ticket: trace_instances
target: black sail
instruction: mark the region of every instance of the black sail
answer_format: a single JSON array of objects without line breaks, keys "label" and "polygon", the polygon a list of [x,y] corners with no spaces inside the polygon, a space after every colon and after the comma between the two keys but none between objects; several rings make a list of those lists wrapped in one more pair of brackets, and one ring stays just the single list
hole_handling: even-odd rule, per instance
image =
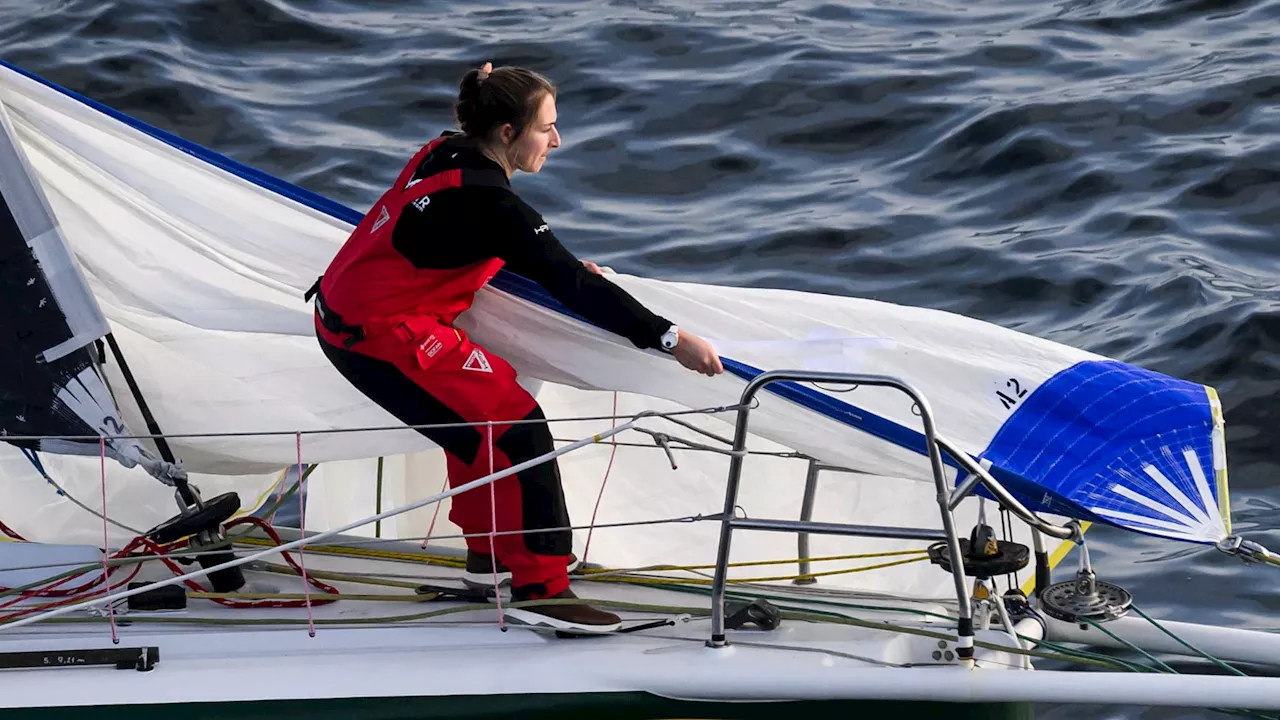
[{"label": "black sail", "polygon": [[38,451],[84,455],[100,453],[100,437],[107,437],[107,454],[129,466],[147,459],[138,442],[117,437],[127,434],[119,411],[103,379],[93,343],[107,334],[109,327],[69,249],[43,192],[35,182],[18,140],[12,119],[0,104],[0,437],[14,445]]}]

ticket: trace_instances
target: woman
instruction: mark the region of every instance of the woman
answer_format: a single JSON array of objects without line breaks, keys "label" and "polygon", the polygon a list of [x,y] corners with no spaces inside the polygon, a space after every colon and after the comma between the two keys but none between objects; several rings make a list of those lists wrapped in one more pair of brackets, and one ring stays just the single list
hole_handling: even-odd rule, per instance
[{"label": "woman", "polygon": [[[641,348],[662,348],[689,369],[712,376],[724,371],[711,345],[643,307],[622,289],[603,278],[595,264],[578,260],[564,248],[542,217],[511,190],[509,179],[516,171],[538,173],[550,152],[560,146],[553,84],[530,70],[488,64],[463,76],[455,109],[459,133],[446,132],[417,153],[348,239],[315,287],[317,332],[326,356],[354,386],[409,425],[546,419],[533,397],[516,383],[516,373],[507,362],[473,342],[452,324],[472,303],[475,295],[502,267],[535,281],[573,311]],[[514,600],[575,598],[568,579],[572,537],[568,520],[557,464],[550,461],[494,483],[495,510],[486,487],[454,497],[450,518],[468,535],[467,573],[485,578],[509,568]],[[455,487],[554,450],[546,423],[519,424],[494,423],[491,438],[483,425],[421,430],[446,451],[450,484]],[[618,628],[619,618],[581,602],[509,611],[518,619],[568,630],[607,632]],[[548,531],[495,536],[496,566],[487,536],[496,514],[496,531]]]}]

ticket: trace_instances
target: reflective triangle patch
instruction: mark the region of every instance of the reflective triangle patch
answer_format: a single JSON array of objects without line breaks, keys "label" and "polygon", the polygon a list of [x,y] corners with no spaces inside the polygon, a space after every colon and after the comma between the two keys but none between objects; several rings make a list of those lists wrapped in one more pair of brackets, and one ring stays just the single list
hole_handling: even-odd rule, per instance
[{"label": "reflective triangle patch", "polygon": [[471,352],[462,369],[488,373],[493,373],[488,359],[478,347]]},{"label": "reflective triangle patch", "polygon": [[379,217],[370,230],[375,231],[375,232],[390,219],[390,215],[385,205],[381,206]]}]

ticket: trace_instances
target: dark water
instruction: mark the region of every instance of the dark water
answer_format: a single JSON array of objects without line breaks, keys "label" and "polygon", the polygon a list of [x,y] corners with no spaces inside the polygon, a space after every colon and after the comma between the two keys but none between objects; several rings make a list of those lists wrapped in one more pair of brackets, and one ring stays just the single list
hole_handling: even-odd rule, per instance
[{"label": "dark water", "polygon": [[[540,175],[516,181],[576,253],[632,273],[726,284],[782,287],[874,298],[959,312],[1217,387],[1226,406],[1235,526],[1248,536],[1280,548],[1280,444],[1276,444],[1280,358],[1280,3],[1275,0],[984,0],[645,2],[638,0],[527,3],[258,0],[0,0],[0,57],[140,118],[357,208],[366,209],[411,151],[449,125],[459,75],[483,61],[531,66],[557,81],[563,146]],[[1097,527],[1089,538],[1107,578],[1130,588],[1142,606],[1163,616],[1280,630],[1280,572],[1245,568],[1221,554]],[[1040,708],[1040,717],[1191,716],[1201,714],[1076,706]]]}]

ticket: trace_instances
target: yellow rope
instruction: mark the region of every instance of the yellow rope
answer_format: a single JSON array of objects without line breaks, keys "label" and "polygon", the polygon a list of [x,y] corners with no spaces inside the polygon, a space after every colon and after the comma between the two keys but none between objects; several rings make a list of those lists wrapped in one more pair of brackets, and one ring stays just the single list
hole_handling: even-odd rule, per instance
[{"label": "yellow rope", "polygon": [[[741,562],[728,564],[728,568],[790,564],[796,564],[802,562],[819,562],[887,557],[907,555],[923,555],[928,551],[921,549],[913,550],[891,551],[884,552],[778,560]],[[714,564],[681,566],[673,565],[647,566],[639,570],[648,571],[686,571],[716,569]],[[589,575],[620,572],[619,570],[607,569],[581,569],[578,574]],[[824,573],[817,574],[807,574],[802,577],[816,577]]]},{"label": "yellow rope", "polygon": [[[377,559],[394,560],[427,564],[439,564],[457,567],[462,567],[464,563],[462,560],[440,556],[349,547],[308,545],[306,549],[306,553],[313,553],[337,555],[356,557],[371,557]],[[266,538],[248,537],[236,537],[235,543],[266,547],[275,545],[274,541]]]},{"label": "yellow rope", "polygon": [[[364,576],[332,571],[308,570],[307,575],[312,578],[337,580],[388,587],[396,587],[408,589],[415,589],[422,585],[421,581],[416,582],[384,578]],[[299,577],[299,572],[288,566],[269,563],[264,563],[264,569],[268,572]]]},{"label": "yellow rope", "polygon": [[[462,559],[437,555],[408,553],[372,549],[335,546],[309,546],[306,552],[402,561],[451,567],[462,567],[466,564]],[[815,562],[867,559],[908,555],[921,555],[923,560],[924,549],[905,550],[776,560],[729,563],[730,568],[787,564],[797,564],[804,561]],[[646,567],[646,571],[682,571],[715,569],[715,564],[682,566],[670,565]],[[271,546],[273,542],[264,538],[239,537],[235,542],[258,546]],[[579,574],[586,575],[610,573],[618,573],[620,569],[580,569]],[[803,577],[817,577],[825,573],[804,575]]]},{"label": "yellow rope", "polygon": [[[755,583],[804,579],[843,574],[848,574],[884,568],[927,560],[927,556],[922,556],[855,568],[795,575],[728,579],[727,583],[732,584]],[[615,582],[658,585],[711,585],[712,579],[699,578],[691,579],[624,576],[591,578],[592,581]]]}]

